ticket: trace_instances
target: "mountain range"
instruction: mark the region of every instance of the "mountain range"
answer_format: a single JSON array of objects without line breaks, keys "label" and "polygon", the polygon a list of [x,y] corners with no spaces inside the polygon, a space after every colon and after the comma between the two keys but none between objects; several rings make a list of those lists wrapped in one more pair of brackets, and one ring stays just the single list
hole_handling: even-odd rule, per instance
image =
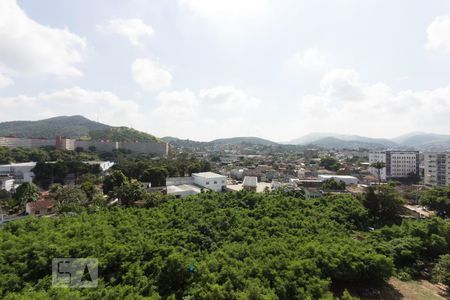
[{"label": "mountain range", "polygon": [[[214,145],[231,145],[248,144],[269,146],[286,145],[295,145],[333,149],[355,149],[359,148],[372,149],[384,149],[388,148],[397,149],[440,150],[450,150],[450,135],[419,132],[413,132],[390,139],[365,137],[365,136],[330,133],[311,133],[296,139],[281,144],[270,140],[257,137],[237,137],[216,139],[209,142],[200,142],[188,139],[184,140],[174,137],[164,137],[160,139],[176,147],[189,147],[193,148]],[[57,135],[74,138],[98,140],[127,141],[157,141],[156,136],[126,127],[116,127],[90,120],[82,116],[76,115],[74,116],[62,116],[36,121],[13,121],[0,123],[0,136],[10,136],[32,138],[53,138]]]}]

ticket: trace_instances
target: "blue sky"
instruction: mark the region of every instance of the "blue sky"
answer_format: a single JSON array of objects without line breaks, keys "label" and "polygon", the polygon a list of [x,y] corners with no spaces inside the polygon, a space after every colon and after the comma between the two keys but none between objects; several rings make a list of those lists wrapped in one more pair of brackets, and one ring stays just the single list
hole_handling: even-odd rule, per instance
[{"label": "blue sky", "polygon": [[450,133],[450,2],[446,0],[417,1],[351,0],[306,1],[296,0],[197,0],[63,1],[1,0],[0,10],[0,121],[40,119],[53,116],[78,114],[113,125],[130,126],[157,135],[206,140],[221,137],[254,135],[284,142],[311,132],[336,132],[381,137],[391,137],[412,131]]}]

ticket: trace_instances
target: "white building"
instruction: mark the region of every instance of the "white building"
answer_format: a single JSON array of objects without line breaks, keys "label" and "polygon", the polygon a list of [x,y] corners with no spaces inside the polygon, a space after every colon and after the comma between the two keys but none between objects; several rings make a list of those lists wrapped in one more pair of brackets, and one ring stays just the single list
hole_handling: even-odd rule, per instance
[{"label": "white building", "polygon": [[[376,176],[378,176],[378,170],[372,167],[370,167],[373,163],[379,162],[383,162],[386,163],[386,151],[372,151],[369,153],[369,168],[369,172]],[[380,174],[381,180],[385,181],[386,179],[386,169],[385,167],[380,170]]]},{"label": "white building", "polygon": [[258,178],[255,176],[245,176],[243,182],[242,187],[243,185],[243,189],[254,191],[256,192],[258,184]]},{"label": "white building", "polygon": [[14,178],[16,183],[31,182],[32,182],[34,177],[34,173],[31,170],[36,166],[36,162],[28,162],[24,163],[16,163],[4,165],[0,165],[0,175],[6,176],[10,176]]},{"label": "white building", "polygon": [[424,182],[426,185],[439,186],[450,186],[450,152],[442,153],[433,153],[424,153]]},{"label": "white building", "polygon": [[339,182],[341,181],[345,183],[345,185],[358,184],[358,178],[354,177],[355,176],[341,175],[318,175],[319,180],[323,182],[329,179],[333,179],[337,182]]},{"label": "white building", "polygon": [[14,189],[14,179],[11,177],[7,175],[6,176],[4,175],[5,176],[0,176],[0,190],[5,190],[9,192]]},{"label": "white building", "polygon": [[227,177],[216,173],[210,172],[203,172],[199,173],[193,173],[192,176],[194,180],[194,184],[195,184],[203,188],[205,188],[210,189],[210,190],[219,192],[220,191],[224,191],[226,188],[226,181]]},{"label": "white building", "polygon": [[84,163],[91,165],[99,165],[99,166],[103,173],[104,172],[110,169],[115,163],[110,161],[87,161]]},{"label": "white building", "polygon": [[167,186],[167,193],[168,195],[172,195],[178,198],[183,198],[190,195],[199,194],[202,190],[198,187],[193,185],[185,184],[184,184],[176,186],[174,185]]},{"label": "white building", "polygon": [[[370,165],[376,162],[384,162],[386,166],[381,171],[381,180],[384,180],[392,178],[406,178],[414,174],[418,176],[419,174],[419,151],[399,151],[389,150],[387,151],[371,151],[369,154],[369,163]],[[378,176],[377,169],[370,167],[369,170],[373,175]]]}]

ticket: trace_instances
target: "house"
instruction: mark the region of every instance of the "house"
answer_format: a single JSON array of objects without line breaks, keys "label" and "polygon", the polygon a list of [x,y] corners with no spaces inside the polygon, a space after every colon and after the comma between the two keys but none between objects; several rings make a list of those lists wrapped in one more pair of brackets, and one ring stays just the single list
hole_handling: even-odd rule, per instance
[{"label": "house", "polygon": [[243,189],[256,192],[258,183],[258,181],[257,177],[253,176],[245,176],[243,182],[242,187],[243,185]]},{"label": "house", "polygon": [[178,198],[183,198],[187,196],[201,193],[201,188],[198,187],[194,185],[186,184],[176,186],[172,185],[171,186],[167,186],[167,193],[168,195],[172,195]]},{"label": "house", "polygon": [[55,204],[53,201],[42,199],[39,200],[26,203],[26,213],[29,215],[40,216],[52,214],[55,211],[53,211]]},{"label": "house", "polygon": [[216,173],[210,172],[203,172],[199,173],[193,173],[192,176],[194,180],[194,184],[200,186],[200,187],[210,189],[210,190],[218,192],[223,191],[226,189],[226,183],[227,177]]}]

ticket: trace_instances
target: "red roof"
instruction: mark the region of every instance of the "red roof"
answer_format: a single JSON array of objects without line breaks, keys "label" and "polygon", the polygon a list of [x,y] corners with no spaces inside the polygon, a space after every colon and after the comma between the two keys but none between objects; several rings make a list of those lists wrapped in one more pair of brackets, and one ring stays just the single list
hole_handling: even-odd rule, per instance
[{"label": "red roof", "polygon": [[53,208],[55,204],[53,201],[47,200],[38,200],[36,201],[27,203],[29,206],[31,210],[35,210],[48,209]]}]

